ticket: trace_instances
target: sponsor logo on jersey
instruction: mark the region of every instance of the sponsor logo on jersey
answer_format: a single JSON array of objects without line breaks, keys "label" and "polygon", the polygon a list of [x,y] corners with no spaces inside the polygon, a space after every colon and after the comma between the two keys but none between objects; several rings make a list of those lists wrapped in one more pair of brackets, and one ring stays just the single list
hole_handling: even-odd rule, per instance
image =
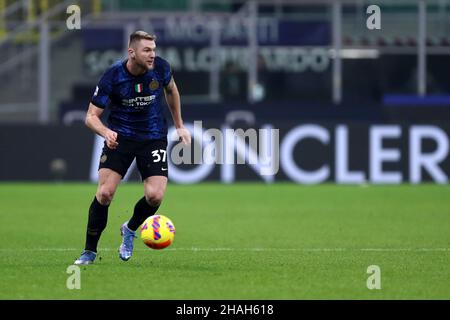
[{"label": "sponsor logo on jersey", "polygon": [[129,107],[140,108],[148,106],[156,99],[156,95],[150,95],[152,96],[135,97],[137,98],[129,99],[122,99],[122,105],[125,107]]}]

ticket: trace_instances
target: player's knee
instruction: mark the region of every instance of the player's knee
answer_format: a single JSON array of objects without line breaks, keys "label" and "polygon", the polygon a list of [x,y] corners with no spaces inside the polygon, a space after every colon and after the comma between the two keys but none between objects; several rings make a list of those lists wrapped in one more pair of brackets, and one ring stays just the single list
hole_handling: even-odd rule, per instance
[{"label": "player's knee", "polygon": [[106,205],[110,204],[114,196],[114,190],[111,188],[105,186],[101,186],[97,194],[97,197],[99,201],[102,205]]},{"label": "player's knee", "polygon": [[151,192],[146,192],[145,196],[147,201],[150,205],[155,206],[160,205],[162,201],[164,196],[164,192],[159,190],[155,190]]}]

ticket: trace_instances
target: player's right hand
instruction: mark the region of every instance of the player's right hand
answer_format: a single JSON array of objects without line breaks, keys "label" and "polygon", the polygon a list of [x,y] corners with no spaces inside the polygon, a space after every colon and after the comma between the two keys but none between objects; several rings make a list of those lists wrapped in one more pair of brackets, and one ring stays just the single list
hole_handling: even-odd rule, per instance
[{"label": "player's right hand", "polygon": [[108,148],[112,149],[116,149],[118,145],[117,138],[117,133],[113,131],[108,129],[106,132],[106,134],[104,136]]}]

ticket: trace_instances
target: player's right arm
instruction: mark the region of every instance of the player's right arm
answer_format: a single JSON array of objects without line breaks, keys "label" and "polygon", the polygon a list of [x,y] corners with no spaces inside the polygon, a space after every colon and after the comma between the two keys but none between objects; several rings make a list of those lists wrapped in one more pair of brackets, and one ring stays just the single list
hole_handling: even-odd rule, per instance
[{"label": "player's right arm", "polygon": [[99,82],[91,99],[85,121],[86,125],[92,130],[96,133],[104,138],[108,147],[111,149],[115,149],[118,145],[117,138],[117,133],[113,131],[107,127],[103,124],[100,117],[104,110],[110,103],[110,97],[112,93],[112,85],[114,77],[114,68],[109,68],[103,75]]},{"label": "player's right arm", "polygon": [[104,138],[108,147],[111,149],[115,149],[118,145],[117,138],[117,133],[111,130],[104,125],[101,120],[100,117],[104,110],[104,109],[95,106],[94,104],[90,103],[86,116],[85,122],[86,126],[96,133]]}]

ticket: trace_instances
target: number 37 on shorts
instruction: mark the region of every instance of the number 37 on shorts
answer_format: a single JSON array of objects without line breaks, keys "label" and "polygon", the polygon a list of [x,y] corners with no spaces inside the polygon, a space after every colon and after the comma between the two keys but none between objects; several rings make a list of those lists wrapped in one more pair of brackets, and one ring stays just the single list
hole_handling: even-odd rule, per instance
[{"label": "number 37 on shorts", "polygon": [[155,171],[159,171],[161,175],[167,176],[167,169],[168,171],[167,164],[167,151],[164,149],[156,149],[151,152],[151,160],[152,164],[149,166],[153,166],[153,171],[152,169],[154,176],[155,174],[157,175]]},{"label": "number 37 on shorts", "polygon": [[166,154],[167,154],[166,150],[160,149],[156,150],[153,150],[152,152],[153,162],[161,162],[166,163]]}]

